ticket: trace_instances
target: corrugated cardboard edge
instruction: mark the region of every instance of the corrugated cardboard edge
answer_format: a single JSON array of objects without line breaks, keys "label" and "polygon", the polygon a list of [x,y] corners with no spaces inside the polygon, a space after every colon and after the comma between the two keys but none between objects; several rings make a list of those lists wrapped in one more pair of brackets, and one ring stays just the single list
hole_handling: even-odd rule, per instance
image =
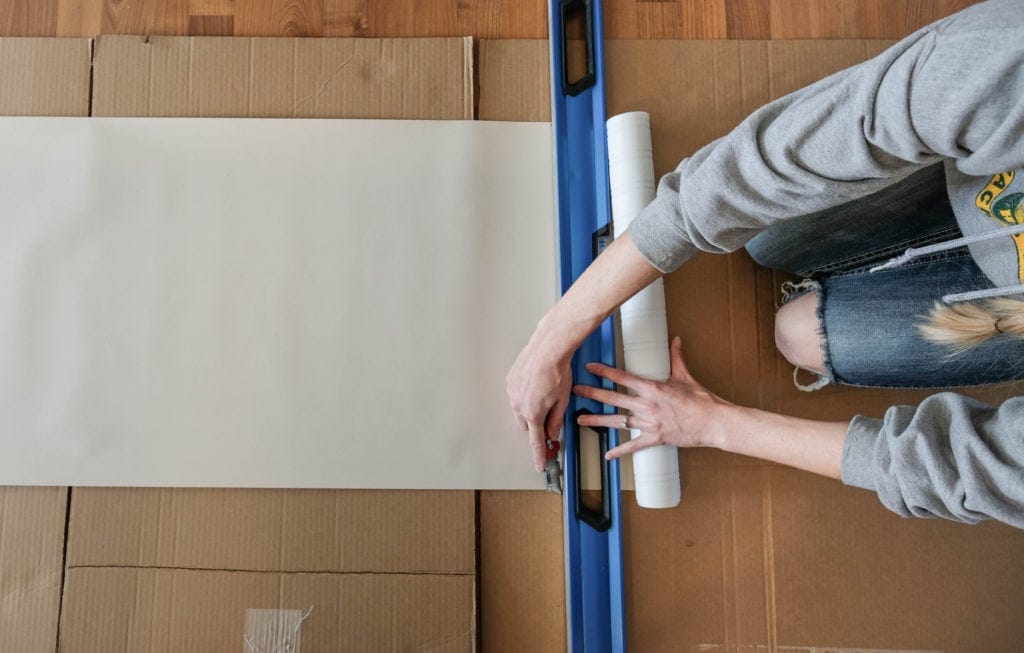
[{"label": "corrugated cardboard edge", "polygon": [[[70,490],[64,487],[0,487],[0,632],[3,650],[32,651],[52,651],[58,638],[59,615],[64,577],[64,547]],[[0,71],[0,115],[88,116],[91,78],[91,41],[86,39],[16,38],[2,37],[0,41]]]}]

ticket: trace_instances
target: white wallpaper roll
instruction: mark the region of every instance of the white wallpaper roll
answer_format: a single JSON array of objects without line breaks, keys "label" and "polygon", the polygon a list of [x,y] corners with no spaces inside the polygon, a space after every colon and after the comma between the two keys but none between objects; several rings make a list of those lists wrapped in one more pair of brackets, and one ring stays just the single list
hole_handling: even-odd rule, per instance
[{"label": "white wallpaper roll", "polygon": [[[610,181],[614,234],[616,239],[627,230],[632,220],[655,196],[655,187],[649,117],[646,112],[631,112],[614,116],[607,121]],[[663,281],[659,279],[622,305],[620,315],[625,370],[645,378],[662,381],[670,377],[670,365]],[[662,445],[641,450],[633,455],[634,483],[637,503],[644,508],[668,508],[678,505],[681,495],[677,447]],[[632,428],[631,437],[637,437],[640,431]]]}]

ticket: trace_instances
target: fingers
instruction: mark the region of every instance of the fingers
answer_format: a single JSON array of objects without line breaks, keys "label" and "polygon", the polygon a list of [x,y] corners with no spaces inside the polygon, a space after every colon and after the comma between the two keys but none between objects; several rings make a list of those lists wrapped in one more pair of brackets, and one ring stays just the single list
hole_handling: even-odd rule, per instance
[{"label": "fingers", "polygon": [[624,456],[629,455],[646,448],[653,446],[657,443],[655,439],[641,432],[640,435],[608,451],[605,456],[605,460],[613,460]]},{"label": "fingers", "polygon": [[562,429],[565,411],[568,404],[568,396],[556,402],[548,414],[545,423],[545,429],[546,437],[554,441],[560,440],[559,436]]},{"label": "fingers", "polygon": [[639,405],[639,400],[633,396],[605,389],[582,385],[578,385],[573,388],[573,393],[581,397],[588,398],[609,405],[635,412]]},{"label": "fingers", "polygon": [[669,349],[670,351],[671,377],[677,380],[691,380],[692,376],[689,371],[682,354],[682,347],[681,338],[677,336],[671,341]]},{"label": "fingers", "polygon": [[[576,422],[582,426],[593,427],[601,427],[622,430],[626,428],[624,421],[627,416],[623,414],[615,413],[617,414],[586,414],[580,415]],[[636,415],[629,415],[628,418],[629,423],[628,428],[642,430],[651,426],[649,422]]]},{"label": "fingers", "polygon": [[513,417],[520,429],[524,431],[528,431],[528,426],[527,422],[517,410],[513,410]]},{"label": "fingers", "polygon": [[638,392],[651,383],[647,380],[620,369],[608,366],[598,363],[590,363],[585,366],[588,371],[596,375],[609,380],[616,384]]},{"label": "fingers", "polygon": [[544,472],[546,448],[544,428],[542,424],[538,423],[528,423],[530,446],[536,472]]}]

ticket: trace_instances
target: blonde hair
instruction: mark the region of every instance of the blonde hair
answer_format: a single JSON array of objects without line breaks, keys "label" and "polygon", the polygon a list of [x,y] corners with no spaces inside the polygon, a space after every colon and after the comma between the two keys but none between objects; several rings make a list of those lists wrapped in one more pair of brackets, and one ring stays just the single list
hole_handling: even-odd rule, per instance
[{"label": "blonde hair", "polygon": [[918,326],[920,333],[928,340],[944,345],[949,348],[951,357],[957,356],[1001,333],[1014,335],[1024,339],[1024,301],[1005,298],[1000,298],[976,303],[960,303],[949,306],[936,302],[927,318],[926,322]]}]

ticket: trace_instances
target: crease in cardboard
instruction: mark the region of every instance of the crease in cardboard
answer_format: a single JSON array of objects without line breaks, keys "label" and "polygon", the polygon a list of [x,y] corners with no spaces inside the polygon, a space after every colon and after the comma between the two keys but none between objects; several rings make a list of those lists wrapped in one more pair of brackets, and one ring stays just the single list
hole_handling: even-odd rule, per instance
[{"label": "crease in cardboard", "polygon": [[[727,645],[731,645],[731,640],[735,638],[739,625],[740,612],[737,598],[740,594],[738,583],[739,572],[737,564],[738,553],[737,546],[737,517],[736,498],[734,493],[730,492],[726,506],[727,515],[720,515],[721,532],[720,537],[720,554],[722,563],[720,569],[722,592],[722,615],[732,615],[732,621],[723,620],[724,639]],[[727,558],[727,550],[732,556]],[[725,564],[727,559],[732,564]]]},{"label": "crease in cardboard", "polygon": [[777,646],[777,624],[775,574],[774,531],[772,499],[772,490],[767,471],[762,468],[761,473],[763,492],[763,549],[765,573],[764,577],[765,587],[765,610],[768,641],[773,651]]},{"label": "crease in cardboard", "polygon": [[345,571],[326,569],[295,569],[281,568],[272,570],[261,569],[186,566],[180,565],[146,565],[107,563],[105,564],[77,564],[67,565],[66,570],[79,569],[115,569],[138,570],[173,570],[207,572],[246,573],[261,574],[268,573],[300,575],[325,575],[345,577],[380,576],[439,577],[472,577],[476,575],[474,571],[371,571],[367,570]]},{"label": "crease in cardboard", "polygon": [[349,64],[356,58],[358,53],[353,51],[346,59],[319,83],[315,92],[299,99],[292,108],[291,116],[296,118],[296,113],[299,107],[311,100],[315,100],[321,96],[325,91],[328,85],[332,83]]},{"label": "crease in cardboard", "polygon": [[55,640],[54,645],[59,649],[61,623],[61,613],[63,608],[64,592],[66,583],[68,567],[68,549],[71,524],[71,506],[74,487],[68,487],[66,496],[65,505],[64,528],[63,532],[61,558],[61,565],[59,587],[59,594]]}]

